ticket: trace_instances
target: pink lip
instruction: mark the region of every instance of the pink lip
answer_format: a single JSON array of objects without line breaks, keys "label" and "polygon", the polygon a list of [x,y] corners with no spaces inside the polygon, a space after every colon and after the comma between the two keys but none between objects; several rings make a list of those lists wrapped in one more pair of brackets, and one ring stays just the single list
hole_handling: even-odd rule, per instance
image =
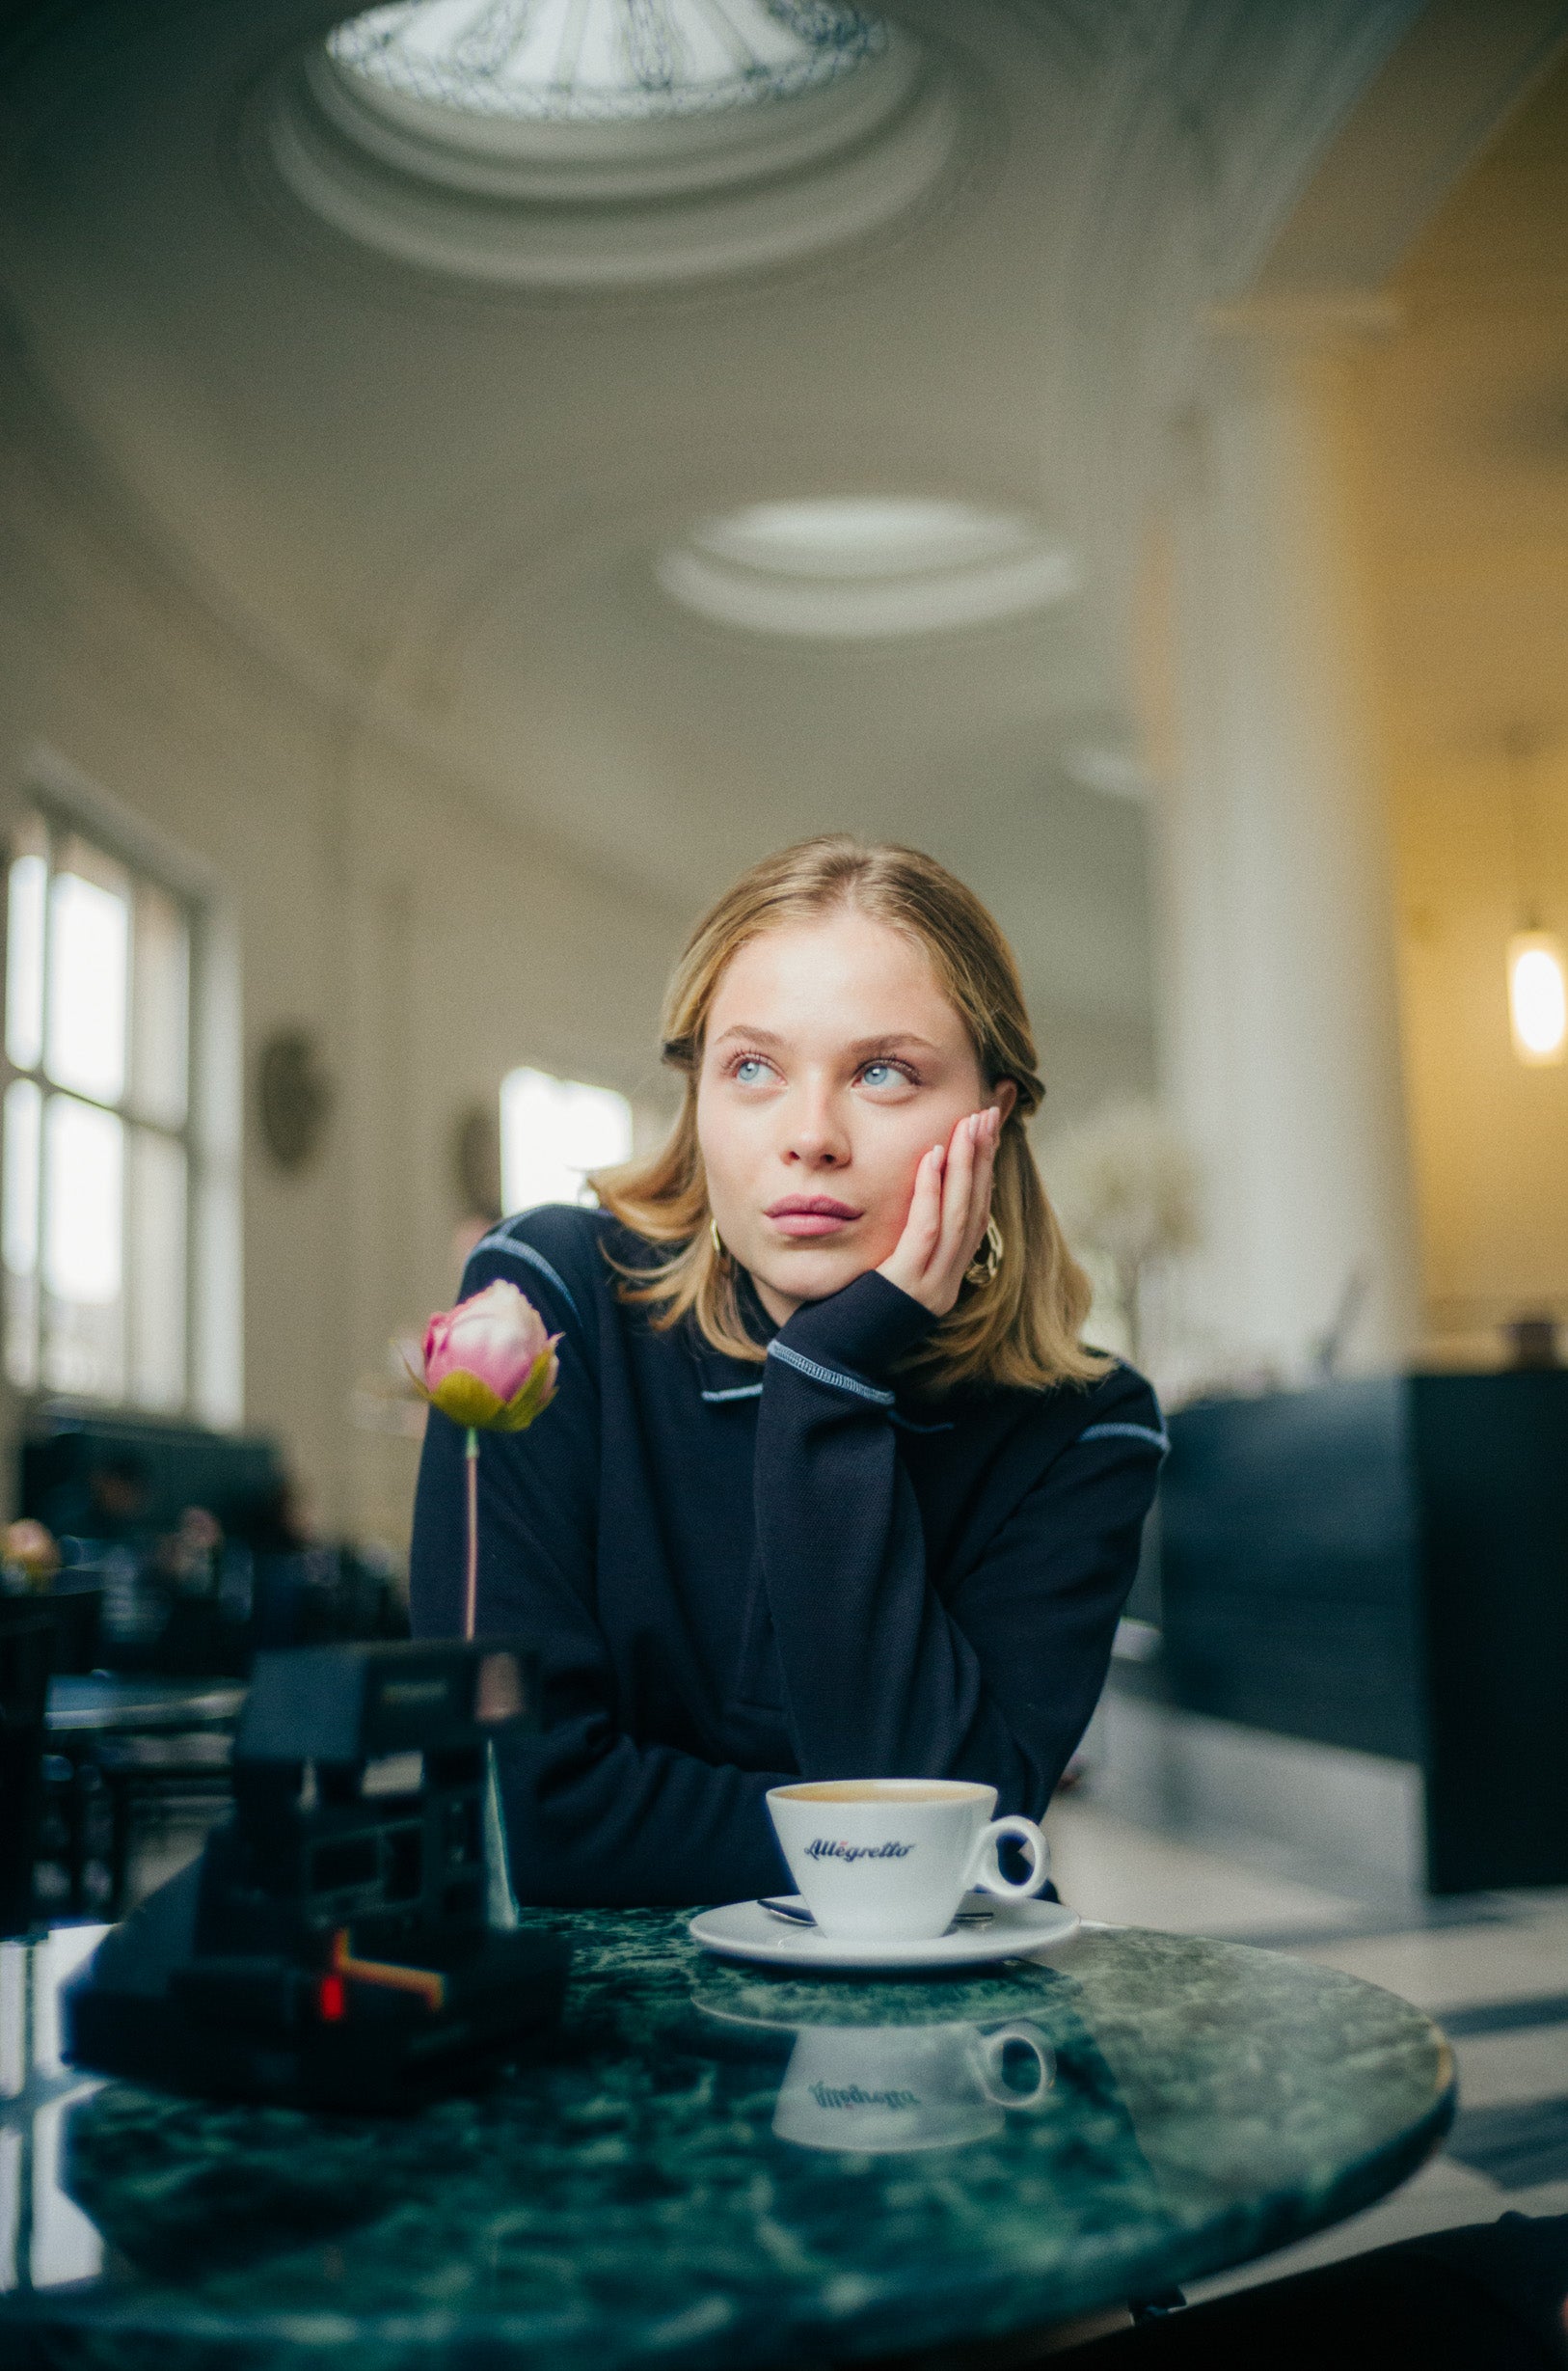
[{"label": "pink lip", "polygon": [[829,1235],[863,1215],[862,1211],[828,1197],[787,1197],[770,1208],[765,1215],[782,1232],[797,1240]]}]

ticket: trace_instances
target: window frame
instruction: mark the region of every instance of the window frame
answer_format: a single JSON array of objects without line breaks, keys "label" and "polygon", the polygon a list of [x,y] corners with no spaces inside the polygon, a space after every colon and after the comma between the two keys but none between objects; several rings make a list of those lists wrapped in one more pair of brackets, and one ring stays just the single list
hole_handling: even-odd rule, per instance
[{"label": "window frame", "polygon": [[[10,875],[27,817],[38,816],[47,835],[42,1023],[37,1062],[28,1068],[12,1061],[8,1028],[0,1025],[0,1093],[21,1078],[39,1087],[41,1127],[51,1095],[119,1118],[124,1130],[121,1230],[123,1365],[121,1389],[114,1395],[64,1390],[46,1381],[42,1371],[43,1322],[42,1208],[38,1218],[33,1382],[17,1383],[5,1365],[3,1386],[21,1404],[66,1402],[144,1421],[232,1427],[241,1421],[241,1281],[235,1260],[239,1245],[238,1096],[224,1083],[240,1059],[233,928],[214,877],[48,751],[35,751],[20,778],[3,837],[8,895],[0,901],[0,1024],[8,1018]],[[117,1104],[51,1078],[46,1064],[53,939],[52,889],[64,846],[75,836],[126,872],[133,906],[127,973],[125,1088]],[[133,1323],[138,1285],[131,1248],[134,1223],[133,1149],[138,1130],[179,1146],[185,1163],[183,1387],[178,1403],[154,1404],[135,1396]],[[177,1127],[147,1106],[135,1076],[134,895],[143,885],[172,902],[186,929],[184,1110]]]}]

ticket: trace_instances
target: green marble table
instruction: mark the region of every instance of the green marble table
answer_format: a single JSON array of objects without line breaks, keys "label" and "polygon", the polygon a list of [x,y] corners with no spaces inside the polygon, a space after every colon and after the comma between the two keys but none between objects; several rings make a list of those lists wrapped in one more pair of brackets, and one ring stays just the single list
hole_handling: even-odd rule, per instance
[{"label": "green marble table", "polygon": [[679,2371],[825,2363],[1005,2334],[1247,2260],[1355,2212],[1409,2175],[1440,2139],[1454,2108],[1451,2058],[1441,2034],[1413,2007],[1365,1984],[1276,1953],[1141,1930],[1087,1930],[1045,1959],[933,1979],[799,1977],[716,1962],[689,1945],[681,1913],[529,1914],[573,1932],[577,1952],[565,2027],[547,2051],[484,2095],[387,2123],[176,2101],[114,2084],[52,2105],[51,2167],[102,2258],[92,2277],[42,2276],[22,2258],[0,2303],[0,2362],[98,2371],[500,2371],[506,2365]]}]

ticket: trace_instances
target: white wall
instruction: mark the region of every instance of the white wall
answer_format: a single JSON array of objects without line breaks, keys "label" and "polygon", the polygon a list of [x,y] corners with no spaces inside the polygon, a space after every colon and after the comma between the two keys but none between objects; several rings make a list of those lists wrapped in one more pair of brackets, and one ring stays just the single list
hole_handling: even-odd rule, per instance
[{"label": "white wall", "polygon": [[[7,551],[0,596],[0,821],[26,801],[30,753],[45,748],[217,876],[231,906],[240,964],[247,1102],[242,1162],[245,1421],[281,1436],[321,1522],[402,1544],[415,1444],[355,1428],[350,1411],[356,1378],[381,1370],[389,1334],[451,1297],[456,1205],[447,1151],[454,1115],[524,1059],[635,1092],[650,1082],[658,999],[682,917],[535,841],[322,686],[302,683],[209,609],[141,530],[81,476],[63,471],[17,403],[11,415],[0,516]],[[254,1066],[260,1043],[284,1022],[316,1030],[338,1098],[322,1158],[303,1174],[284,1175],[268,1159],[254,1120]]]}]

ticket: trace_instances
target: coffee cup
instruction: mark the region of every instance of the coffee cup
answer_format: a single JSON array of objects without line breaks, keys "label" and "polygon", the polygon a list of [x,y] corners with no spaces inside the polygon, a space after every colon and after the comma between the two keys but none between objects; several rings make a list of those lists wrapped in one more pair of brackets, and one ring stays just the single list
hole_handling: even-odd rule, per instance
[{"label": "coffee cup", "polygon": [[983,2030],[966,2022],[939,2026],[811,2028],[800,2030],[774,2107],[773,2130],[779,2138],[800,2146],[852,2153],[900,2154],[974,2142],[1000,2133],[1009,2111],[1040,2112],[1047,2105],[1055,2076],[1055,2056],[1044,2034],[1032,2022],[1016,2021]]},{"label": "coffee cup", "polygon": [[[965,1894],[974,1888],[1006,1900],[1020,1901],[1038,1894],[1050,1873],[1048,1847],[1039,1826],[1019,1814],[994,1818],[995,1788],[968,1781],[895,1778],[797,1782],[769,1789],[766,1802],[797,1888],[822,1933],[834,1937],[897,1941],[928,1939],[945,1934]],[[1014,1883],[1001,1874],[997,1847],[1004,1838],[1022,1843],[1032,1864],[1027,1879]]]}]

